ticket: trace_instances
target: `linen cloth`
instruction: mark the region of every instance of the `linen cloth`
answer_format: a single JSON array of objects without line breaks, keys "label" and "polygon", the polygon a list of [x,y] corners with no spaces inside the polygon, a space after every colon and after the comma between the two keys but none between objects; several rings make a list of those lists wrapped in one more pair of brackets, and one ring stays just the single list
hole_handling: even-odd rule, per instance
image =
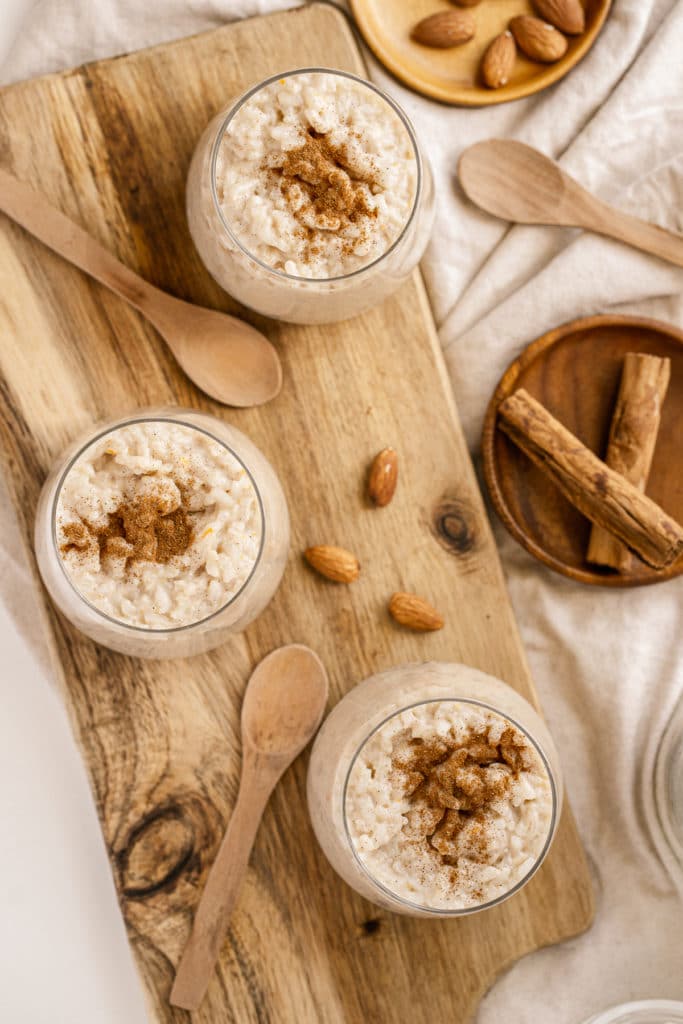
[{"label": "linen cloth", "polygon": [[[465,146],[488,137],[514,137],[548,152],[597,195],[631,212],[683,233],[683,4],[667,0],[617,0],[590,55],[558,85],[524,101],[478,110],[448,108],[409,92],[370,59],[371,77],[400,101],[413,121],[434,169],[438,200],[437,228],[422,266],[468,440],[475,458],[485,405],[502,371],[529,341],[551,327],[574,317],[602,312],[632,312],[683,323],[683,271],[607,240],[563,229],[512,227],[476,211],[461,195],[456,180],[457,157]],[[536,562],[494,523],[509,589],[538,690],[565,767],[567,789],[591,863],[596,892],[597,920],[588,934],[524,959],[496,984],[480,1006],[477,1023],[572,1024],[613,1003],[647,997],[682,999],[683,882],[665,848],[652,812],[652,771],[658,740],[683,686],[683,580],[621,592],[590,588],[562,578]],[[0,71],[1,84],[214,27],[235,18],[293,6],[288,0],[98,0],[43,0],[33,5]],[[14,540],[12,514],[5,497],[1,510],[4,542],[0,556],[0,592],[41,663],[45,655],[33,625],[34,598],[26,566]]]}]

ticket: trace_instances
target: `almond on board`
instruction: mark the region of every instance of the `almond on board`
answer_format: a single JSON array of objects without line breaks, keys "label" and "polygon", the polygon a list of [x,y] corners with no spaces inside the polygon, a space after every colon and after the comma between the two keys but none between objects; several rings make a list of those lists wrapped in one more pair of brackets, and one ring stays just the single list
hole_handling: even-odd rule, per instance
[{"label": "almond on board", "polygon": [[404,592],[395,592],[391,598],[389,604],[389,613],[396,622],[410,629],[422,632],[440,630],[444,625],[444,620],[440,613],[423,598],[418,595]]},{"label": "almond on board", "polygon": [[368,481],[368,497],[377,507],[383,507],[389,504],[393,497],[396,489],[398,477],[398,457],[396,451],[390,447],[386,447],[376,455],[371,466]]},{"label": "almond on board", "polygon": [[350,583],[357,579],[360,573],[360,563],[353,553],[343,548],[332,545],[318,545],[307,549],[304,553],[304,557],[310,566],[327,579],[341,583]]}]

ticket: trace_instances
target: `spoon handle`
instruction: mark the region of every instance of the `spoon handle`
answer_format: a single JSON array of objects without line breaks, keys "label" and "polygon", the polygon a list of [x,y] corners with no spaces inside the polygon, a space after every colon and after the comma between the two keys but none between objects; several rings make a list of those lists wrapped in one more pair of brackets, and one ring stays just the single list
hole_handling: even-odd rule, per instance
[{"label": "spoon handle", "polygon": [[651,223],[622,212],[615,208],[598,200],[589,205],[589,212],[585,218],[583,226],[631,245],[643,251],[650,253],[678,266],[683,266],[683,237]]},{"label": "spoon handle", "polygon": [[38,192],[4,170],[0,168],[0,210],[48,247],[116,293],[148,317],[148,300],[158,302],[163,293],[124,265],[82,228],[52,205]]},{"label": "spoon handle", "polygon": [[211,868],[195,914],[191,934],[180,961],[170,996],[170,1004],[189,1010],[197,1009],[204,996],[224,939],[229,919],[235,905],[264,810],[277,779],[264,779],[265,771],[249,771],[245,765],[237,801],[216,858]]}]

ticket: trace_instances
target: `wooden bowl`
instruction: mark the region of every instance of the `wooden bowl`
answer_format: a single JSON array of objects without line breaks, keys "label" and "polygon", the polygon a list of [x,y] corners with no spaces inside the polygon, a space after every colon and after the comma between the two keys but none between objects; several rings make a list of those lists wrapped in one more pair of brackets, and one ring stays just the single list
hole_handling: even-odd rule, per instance
[{"label": "wooden bowl", "polygon": [[419,20],[440,10],[453,9],[452,4],[437,0],[351,0],[351,10],[364,39],[379,61],[408,86],[432,98],[454,105],[482,106],[506,102],[536,93],[564,77],[592,46],[608,14],[611,0],[584,0],[586,15],[586,30],[581,36],[569,37],[569,49],[561,60],[553,64],[535,63],[518,54],[514,71],[507,85],[496,90],[487,89],[480,81],[479,66],[484,51],[491,40],[506,28],[511,18],[517,15],[535,13],[529,0],[483,0],[472,9],[477,22],[476,36],[464,45],[444,50],[427,47],[411,41],[411,31]]},{"label": "wooden bowl", "polygon": [[596,316],[572,322],[553,330],[530,344],[505,372],[488,406],[482,437],[483,466],[486,483],[494,506],[505,527],[525,549],[552,569],[580,582],[604,586],[623,587],[652,584],[683,573],[683,557],[665,570],[654,570],[634,557],[631,569],[621,573],[588,565],[584,560],[592,524],[566,500],[554,484],[496,427],[498,405],[515,390],[522,386],[600,457],[604,457],[625,354],[631,350],[671,358],[671,380],[663,406],[661,424],[646,493],[679,522],[683,522],[683,331],[663,322],[627,316]]}]

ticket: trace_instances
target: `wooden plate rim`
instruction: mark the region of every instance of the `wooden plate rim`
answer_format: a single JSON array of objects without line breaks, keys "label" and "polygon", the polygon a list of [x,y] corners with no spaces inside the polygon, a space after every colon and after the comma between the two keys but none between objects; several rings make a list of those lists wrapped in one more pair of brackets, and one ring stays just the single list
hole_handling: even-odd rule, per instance
[{"label": "wooden plate rim", "polygon": [[607,314],[579,318],[552,329],[528,345],[508,367],[501,378],[489,402],[485,416],[481,442],[483,474],[492,503],[503,525],[516,541],[533,556],[553,570],[573,580],[591,585],[623,588],[656,584],[676,577],[683,573],[683,559],[679,560],[665,570],[653,571],[647,576],[635,576],[627,574],[601,574],[567,565],[538,545],[521,526],[509,510],[499,483],[495,453],[497,410],[501,402],[512,393],[521,373],[545,351],[572,333],[593,328],[627,326],[653,331],[683,346],[683,331],[672,324],[654,319],[635,316]]},{"label": "wooden plate rim", "polygon": [[556,83],[578,64],[592,46],[603,26],[612,4],[612,0],[602,0],[595,20],[588,30],[581,36],[577,46],[559,61],[551,65],[538,64],[539,74],[521,83],[505,86],[497,90],[490,90],[476,84],[468,89],[454,88],[449,90],[431,82],[427,79],[407,73],[401,62],[395,60],[385,48],[380,37],[374,33],[365,15],[368,0],[350,0],[350,8],[359,32],[380,63],[405,85],[429,97],[451,105],[467,107],[481,107],[509,102],[532,95]]}]

